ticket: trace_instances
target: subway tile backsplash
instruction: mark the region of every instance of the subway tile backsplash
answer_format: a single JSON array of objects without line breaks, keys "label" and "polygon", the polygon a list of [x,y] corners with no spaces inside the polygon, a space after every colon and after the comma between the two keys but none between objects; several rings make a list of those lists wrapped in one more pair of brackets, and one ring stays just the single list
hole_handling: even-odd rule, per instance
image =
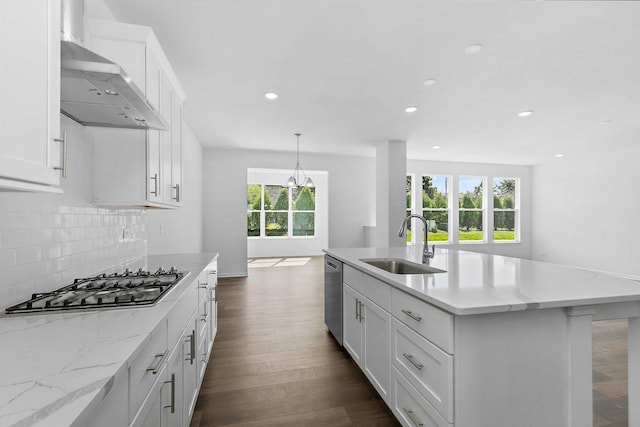
[{"label": "subway tile backsplash", "polygon": [[61,118],[62,129],[68,131],[69,151],[69,177],[62,180],[61,184],[64,194],[58,194],[0,191],[0,310],[29,298],[34,293],[52,290],[70,283],[75,278],[143,266],[147,252],[147,211],[141,208],[113,209],[93,206],[91,202],[93,181],[92,170],[93,157],[92,136],[90,128],[85,128],[65,117]]},{"label": "subway tile backsplash", "polygon": [[27,298],[33,293],[51,290],[66,284],[75,278],[95,274],[99,272],[141,266],[146,253],[146,211],[142,209],[108,209],[96,207],[86,203],[68,206],[59,195],[9,192],[0,194],[0,284],[0,308],[5,308]]}]

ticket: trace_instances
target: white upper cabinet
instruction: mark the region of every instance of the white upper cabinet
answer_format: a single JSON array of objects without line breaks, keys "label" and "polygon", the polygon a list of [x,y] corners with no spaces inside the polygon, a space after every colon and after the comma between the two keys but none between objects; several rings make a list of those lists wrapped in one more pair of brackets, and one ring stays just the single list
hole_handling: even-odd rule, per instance
[{"label": "white upper cabinet", "polygon": [[59,185],[63,162],[60,121],[60,0],[1,0],[0,6],[0,188],[31,191],[61,192]]},{"label": "white upper cabinet", "polygon": [[151,105],[158,111],[168,125],[168,130],[130,130],[102,128],[94,129],[94,204],[109,206],[142,206],[172,208],[179,206],[182,198],[182,105],[185,95],[174,73],[151,28],[111,21],[89,20],[89,36],[91,50],[120,65],[144,94]]}]

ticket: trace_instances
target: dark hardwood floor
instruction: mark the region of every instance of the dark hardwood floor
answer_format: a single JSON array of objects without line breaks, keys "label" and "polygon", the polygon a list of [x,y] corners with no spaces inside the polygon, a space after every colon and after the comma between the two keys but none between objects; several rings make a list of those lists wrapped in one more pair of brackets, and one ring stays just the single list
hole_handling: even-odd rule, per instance
[{"label": "dark hardwood floor", "polygon": [[[217,289],[219,313],[218,333],[190,427],[239,426],[394,426],[399,425],[388,408],[346,352],[340,348],[326,330],[323,320],[323,257],[314,257],[304,266],[252,268],[248,278],[221,278]],[[594,427],[627,427],[627,392],[626,321],[594,322],[593,344],[594,378]]]}]

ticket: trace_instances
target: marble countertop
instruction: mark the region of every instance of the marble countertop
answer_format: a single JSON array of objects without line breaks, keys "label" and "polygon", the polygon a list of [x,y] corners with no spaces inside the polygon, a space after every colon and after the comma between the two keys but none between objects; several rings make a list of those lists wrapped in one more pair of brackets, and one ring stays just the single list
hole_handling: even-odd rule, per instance
[{"label": "marble countertop", "polygon": [[150,307],[49,313],[45,314],[8,315],[0,317],[0,363],[2,370],[0,377],[0,426],[71,426],[82,425],[100,403],[110,388],[112,379],[126,367],[127,362],[155,327],[169,312],[195,279],[218,254],[186,254],[154,256],[148,257],[144,268],[155,271],[159,266],[175,266],[181,271],[189,271],[188,275],[156,304]]},{"label": "marble countertop", "polygon": [[393,274],[360,261],[369,258],[400,258],[421,264],[421,245],[393,248],[335,248],[324,250],[330,255],[357,269],[375,277],[416,297],[457,315],[483,314],[521,310],[576,306],[619,302],[640,301],[640,282],[588,270],[553,264],[495,255],[449,249],[437,248],[434,256],[429,265],[447,272],[419,275],[405,275]]}]

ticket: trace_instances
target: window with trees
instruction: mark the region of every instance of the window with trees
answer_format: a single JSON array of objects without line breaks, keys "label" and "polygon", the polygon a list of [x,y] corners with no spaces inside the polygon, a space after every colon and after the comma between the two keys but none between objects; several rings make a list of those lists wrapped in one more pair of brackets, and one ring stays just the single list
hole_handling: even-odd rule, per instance
[{"label": "window with trees", "polygon": [[435,175],[422,175],[422,189],[421,193],[422,209],[422,215],[427,221],[429,236],[429,241],[449,241],[449,219],[450,215],[449,190],[449,179],[447,176]]},{"label": "window with trees", "polygon": [[279,185],[257,184],[247,184],[247,236],[252,237],[288,237],[315,236],[315,188],[290,188]]},{"label": "window with trees", "polygon": [[[406,180],[406,216],[412,215],[412,206],[413,200],[412,202],[413,182],[413,175],[407,175]],[[406,242],[411,243],[412,241],[411,224],[411,220],[407,225],[406,233],[405,234],[406,238]]]},{"label": "window with trees", "polygon": [[459,212],[459,222],[458,235],[459,241],[485,241],[483,222],[484,220],[483,197],[484,177],[461,176],[459,179],[459,192],[458,196]]},{"label": "window with trees", "polygon": [[518,191],[518,180],[515,178],[509,178],[497,177],[493,179],[493,208],[494,224],[493,237],[494,241],[514,241],[519,239],[516,233],[517,216],[516,199]]}]

